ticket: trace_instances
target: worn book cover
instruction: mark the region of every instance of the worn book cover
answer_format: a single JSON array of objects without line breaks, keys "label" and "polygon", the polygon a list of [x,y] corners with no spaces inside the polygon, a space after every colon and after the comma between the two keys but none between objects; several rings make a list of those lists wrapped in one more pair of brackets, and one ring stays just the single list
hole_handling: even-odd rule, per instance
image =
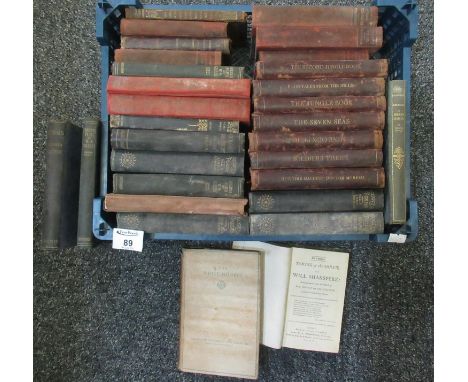
[{"label": "worn book cover", "polygon": [[259,252],[247,251],[196,249],[184,249],[182,256],[181,305],[180,330],[179,367],[180,371],[252,379],[256,379],[258,374],[261,306],[261,288],[262,282],[260,256]]}]

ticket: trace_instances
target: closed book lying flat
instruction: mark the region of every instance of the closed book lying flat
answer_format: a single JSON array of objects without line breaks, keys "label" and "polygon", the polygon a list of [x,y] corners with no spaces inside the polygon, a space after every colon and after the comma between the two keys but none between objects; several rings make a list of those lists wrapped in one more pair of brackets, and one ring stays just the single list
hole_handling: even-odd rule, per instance
[{"label": "closed book lying flat", "polygon": [[351,211],[382,211],[384,206],[384,201],[383,190],[379,189],[358,189],[356,190],[300,190],[278,191],[257,191],[249,193],[249,213],[277,213],[300,212],[330,212],[334,211],[338,212]]},{"label": "closed book lying flat", "polygon": [[110,128],[117,128],[147,129],[162,130],[191,131],[229,133],[239,133],[239,121],[230,121],[216,120],[181,118],[159,117],[130,116],[129,115],[110,115]]},{"label": "closed book lying flat", "polygon": [[107,89],[108,93],[117,94],[151,95],[174,96],[199,97],[232,98],[250,98],[250,79],[226,79],[204,78],[174,78],[152,77],[122,76],[110,76],[108,79]]},{"label": "closed book lying flat", "polygon": [[209,175],[243,176],[244,172],[244,154],[222,154],[200,153],[185,153],[141,151],[112,150],[110,164],[112,171],[117,172],[144,173],[194,174]]},{"label": "closed book lying flat", "polygon": [[115,76],[128,76],[149,77],[202,78],[229,79],[242,79],[244,76],[244,67],[224,66],[183,65],[177,65],[153,63],[127,62],[114,62],[112,65],[112,74]]},{"label": "closed book lying flat", "polygon": [[308,114],[258,114],[254,113],[252,116],[253,122],[253,129],[256,131],[267,131],[274,130],[287,132],[302,131],[325,130],[353,130],[362,129],[383,130],[385,123],[385,113],[382,111],[370,111],[348,112],[335,111],[333,112],[316,112]]},{"label": "closed book lying flat", "polygon": [[192,97],[158,96],[124,95],[122,94],[108,94],[108,110],[109,114],[117,114],[143,116],[178,117],[179,118],[199,118],[229,120],[236,120],[250,124],[250,108],[251,104],[249,99],[235,99],[231,98],[227,99]]},{"label": "closed book lying flat", "polygon": [[180,65],[222,65],[222,51],[194,51],[172,50],[160,50],[138,49],[116,49],[114,55],[115,62],[127,62],[150,63],[157,64]]},{"label": "closed book lying flat", "polygon": [[324,212],[322,213],[264,214],[254,214],[250,215],[250,232],[252,236],[257,235],[323,235],[346,234],[374,234],[383,233],[384,228],[382,212]]},{"label": "closed book lying flat", "polygon": [[298,61],[306,63],[310,63],[311,61],[322,60],[365,60],[369,59],[369,51],[365,49],[319,49],[315,49],[288,51],[262,51],[258,52],[258,61],[260,61],[271,64],[281,64],[287,62],[296,62]]},{"label": "closed book lying flat", "polygon": [[249,142],[249,151],[298,151],[322,148],[364,149],[381,149],[383,145],[383,136],[381,130],[357,130],[355,131],[319,131],[286,133],[278,132],[254,132],[248,134]]},{"label": "closed book lying flat", "polygon": [[186,50],[209,51],[220,51],[225,54],[229,54],[230,52],[231,41],[227,38],[214,38],[206,39],[188,38],[166,37],[121,37],[121,48],[130,49],[153,49],[176,50]]},{"label": "closed book lying flat", "polygon": [[173,10],[149,9],[125,8],[125,17],[135,19],[145,19],[168,20],[182,20],[205,21],[221,21],[242,22],[246,21],[247,14],[245,12],[237,11],[221,11],[199,10]]},{"label": "closed book lying flat", "polygon": [[148,233],[198,234],[207,235],[219,234],[234,235],[248,235],[249,231],[249,220],[247,216],[222,215],[177,214],[141,213],[117,213],[117,224],[118,228],[141,230]]},{"label": "closed book lying flat", "polygon": [[383,188],[385,185],[385,174],[383,168],[320,168],[316,169],[280,169],[250,170],[251,178],[251,190],[294,190],[317,189],[376,188]]},{"label": "closed book lying flat", "polygon": [[266,25],[277,26],[291,25],[292,26],[311,26],[330,25],[328,26],[349,25],[376,26],[378,19],[378,8],[374,6],[372,7],[362,7],[340,6],[336,7],[328,6],[280,6],[254,5],[252,15],[253,17],[252,22],[255,27]]},{"label": "closed book lying flat", "polygon": [[122,36],[160,37],[179,37],[202,38],[227,38],[227,22],[221,22],[186,21],[168,20],[134,19],[130,19],[122,18],[120,25],[120,31]]},{"label": "closed book lying flat", "polygon": [[245,207],[247,203],[247,199],[216,198],[162,195],[139,195],[117,194],[106,194],[104,202],[104,210],[111,212],[135,212],[199,214],[226,215],[245,215]]},{"label": "closed book lying flat", "polygon": [[361,150],[331,149],[318,149],[309,151],[262,151],[249,153],[252,169],[269,169],[292,168],[315,168],[338,167],[382,167],[383,155],[382,150],[368,149]]},{"label": "closed book lying flat", "polygon": [[384,95],[385,91],[385,78],[322,78],[318,79],[288,79],[256,80],[253,81],[253,97],[266,96],[287,96],[300,97],[304,96],[308,97],[313,96],[344,96],[348,95],[359,96],[371,96]]},{"label": "closed book lying flat", "polygon": [[243,153],[245,150],[245,134],[219,133],[192,132],[176,131],[152,130],[128,129],[112,129],[111,133],[110,141],[112,149],[142,150],[153,150],[163,152],[190,152],[223,153]]},{"label": "closed book lying flat", "polygon": [[226,198],[242,198],[244,193],[244,177],[197,175],[161,174],[123,174],[113,174],[113,193],[125,194],[150,195],[152,194],[161,195],[200,196]]},{"label": "closed book lying flat", "polygon": [[261,96],[253,99],[255,113],[306,113],[318,111],[336,110],[343,111],[355,111],[368,110],[382,111],[386,110],[386,100],[385,96],[357,96],[301,97],[265,97]]},{"label": "closed book lying flat", "polygon": [[383,31],[382,27],[366,27],[344,26],[262,26],[256,27],[256,48],[259,50],[288,50],[318,48],[360,48],[379,49],[383,43]]},{"label": "closed book lying flat", "polygon": [[253,379],[258,377],[259,349],[261,332],[262,272],[261,252],[253,251],[219,250],[215,249],[183,249],[182,258],[181,285],[180,338],[178,368],[182,371],[187,372]]},{"label": "closed book lying flat", "polygon": [[289,61],[279,64],[275,64],[265,63],[260,61],[256,63],[256,79],[287,79],[304,78],[339,77],[387,77],[388,73],[388,63],[386,59],[376,59],[374,60],[350,60],[346,61],[340,60],[334,60],[314,61],[306,63],[299,61]]}]

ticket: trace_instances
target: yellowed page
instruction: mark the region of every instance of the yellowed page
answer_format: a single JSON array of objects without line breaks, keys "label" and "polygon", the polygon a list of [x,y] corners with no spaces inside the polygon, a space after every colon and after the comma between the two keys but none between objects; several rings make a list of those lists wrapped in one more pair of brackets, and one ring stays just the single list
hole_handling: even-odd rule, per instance
[{"label": "yellowed page", "polygon": [[262,334],[261,343],[266,346],[278,349],[282,347],[287,292],[289,280],[289,271],[291,255],[291,248],[286,248],[261,242],[238,242],[234,241],[232,247],[236,249],[257,250],[262,252],[263,260],[263,305]]},{"label": "yellowed page", "polygon": [[200,249],[202,250],[183,250],[182,264],[181,311],[179,363],[180,371],[255,379],[258,374],[258,363],[260,328],[261,290],[261,277],[260,256],[258,252]]},{"label": "yellowed page", "polygon": [[325,352],[338,353],[339,349],[341,326],[349,255],[348,253],[332,252],[298,248],[293,248],[287,302],[285,327],[283,341],[283,346],[292,348]]}]

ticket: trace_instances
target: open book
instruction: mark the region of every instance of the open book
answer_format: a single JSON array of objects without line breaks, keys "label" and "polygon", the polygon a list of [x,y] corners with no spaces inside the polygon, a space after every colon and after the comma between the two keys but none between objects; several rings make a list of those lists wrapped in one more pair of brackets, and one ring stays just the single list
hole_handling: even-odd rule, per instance
[{"label": "open book", "polygon": [[253,250],[262,251],[264,264],[263,271],[263,323],[261,343],[266,346],[277,349],[285,347],[307,350],[338,353],[349,255],[348,253],[335,252],[298,248],[286,248],[259,242],[233,242],[233,249]]}]

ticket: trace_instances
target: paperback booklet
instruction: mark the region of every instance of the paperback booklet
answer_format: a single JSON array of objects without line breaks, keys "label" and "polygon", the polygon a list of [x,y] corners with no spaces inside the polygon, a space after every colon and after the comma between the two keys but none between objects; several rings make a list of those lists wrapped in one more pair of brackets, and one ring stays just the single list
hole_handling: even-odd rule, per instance
[{"label": "paperback booklet", "polygon": [[300,248],[287,248],[276,246],[261,242],[246,242],[236,241],[232,243],[234,249],[262,251],[264,268],[263,273],[263,325],[261,343],[266,346],[278,349],[282,347],[286,347],[304,350],[338,353],[349,256],[349,253],[334,252]]}]

